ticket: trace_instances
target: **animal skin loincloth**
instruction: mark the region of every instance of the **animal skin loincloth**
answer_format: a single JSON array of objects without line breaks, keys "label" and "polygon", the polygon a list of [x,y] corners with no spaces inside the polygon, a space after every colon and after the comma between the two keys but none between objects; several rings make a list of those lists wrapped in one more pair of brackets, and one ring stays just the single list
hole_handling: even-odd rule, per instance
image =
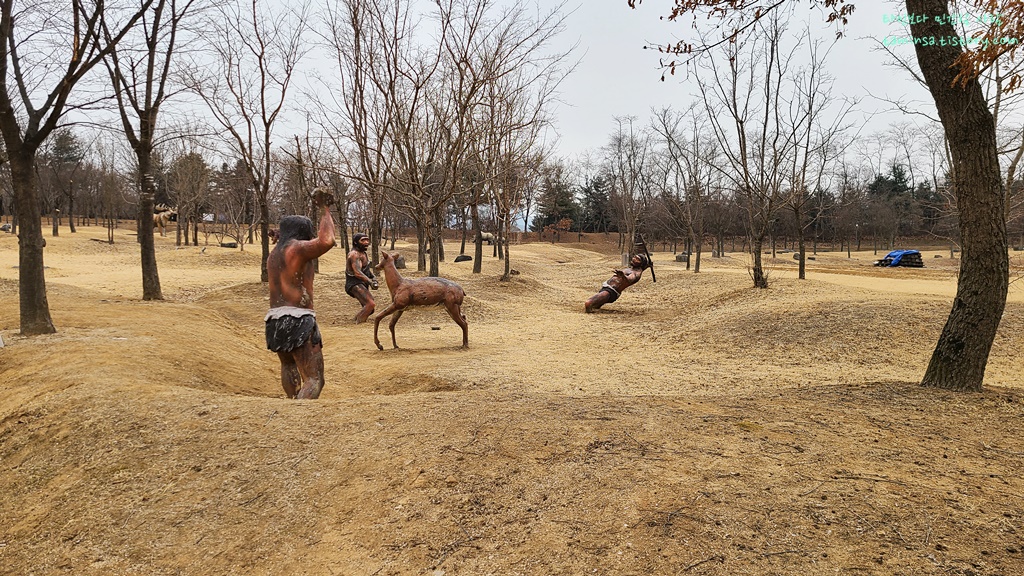
[{"label": "animal skin loincloth", "polygon": [[[367,282],[356,276],[346,272],[346,282],[345,289],[346,293],[354,298],[356,297],[352,290],[355,286],[363,286],[370,289],[371,283]],[[368,265],[362,269],[364,275],[372,279],[375,277],[372,271],[372,267]]]},{"label": "animal skin loincloth", "polygon": [[346,273],[346,279],[345,290],[348,295],[355,297],[355,294],[351,291],[357,286],[363,286],[369,288],[370,284],[367,282],[356,276]]},{"label": "animal skin loincloth", "polygon": [[265,318],[265,329],[267,348],[272,351],[279,352],[290,352],[301,347],[308,341],[314,345],[322,345],[322,338],[315,317],[315,312],[309,309],[287,306],[270,309]]},{"label": "animal skin loincloth", "polygon": [[619,297],[621,293],[607,283],[604,283],[599,291],[607,292],[610,296],[608,303],[614,303]]}]

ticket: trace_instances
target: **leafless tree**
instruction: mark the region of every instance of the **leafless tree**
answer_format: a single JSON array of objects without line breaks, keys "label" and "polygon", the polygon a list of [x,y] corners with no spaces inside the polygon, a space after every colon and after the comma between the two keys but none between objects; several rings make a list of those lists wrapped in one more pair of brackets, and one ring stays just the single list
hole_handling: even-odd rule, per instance
[{"label": "leafless tree", "polygon": [[[122,127],[138,163],[139,193],[137,228],[141,253],[143,300],[163,300],[154,246],[152,218],[156,190],[153,157],[157,136],[159,112],[171,93],[168,83],[175,53],[179,46],[182,24],[195,4],[194,0],[152,0],[138,26],[110,51],[105,63],[113,85]],[[113,44],[114,31],[104,24],[103,32],[107,42]]]},{"label": "leafless tree", "polygon": [[669,173],[673,175],[675,182],[674,189],[663,195],[670,217],[681,219],[689,239],[688,250],[692,244],[693,270],[699,274],[703,242],[705,234],[705,210],[718,158],[718,144],[714,137],[706,131],[707,118],[695,105],[682,113],[666,108],[657,112],[652,119],[653,130],[657,133]]},{"label": "leafless tree", "polygon": [[5,145],[19,212],[19,303],[21,333],[29,336],[56,332],[50,316],[44,274],[42,224],[36,168],[36,153],[70,110],[88,104],[88,95],[79,100],[76,88],[130,30],[150,7],[152,0],[126,4],[74,0],[69,4],[44,1],[21,5],[15,0],[0,0],[0,68],[0,129]]},{"label": "leafless tree", "polygon": [[788,188],[784,202],[793,216],[798,243],[798,279],[806,279],[806,230],[813,225],[821,212],[824,180],[835,162],[843,153],[851,141],[840,137],[849,127],[847,119],[855,101],[837,101],[831,94],[832,78],[824,72],[824,61],[828,51],[822,54],[820,42],[808,42],[809,52],[806,65],[791,77],[793,96],[784,119],[785,129],[796,137],[789,161]]},{"label": "leafless tree", "polygon": [[261,281],[268,282],[266,263],[269,252],[269,203],[274,167],[272,146],[275,128],[286,103],[296,68],[310,48],[305,39],[309,23],[309,7],[305,2],[289,5],[276,4],[270,5],[254,0],[232,0],[220,6],[209,26],[209,47],[214,56],[211,62],[194,62],[189,72],[189,84],[205,103],[226,135],[236,156],[240,159],[248,173],[253,187],[261,241]]},{"label": "leafless tree", "polygon": [[44,144],[41,157],[39,174],[41,189],[52,214],[52,236],[58,236],[60,222],[67,216],[70,233],[76,232],[74,221],[75,207],[75,181],[86,159],[86,146],[71,128],[63,128],[57,130],[49,140]]},{"label": "leafless tree", "polygon": [[[535,18],[522,3],[516,2],[502,11],[482,40],[475,54],[463,56],[468,60],[472,55],[478,60],[484,85],[480,97],[483,103],[474,114],[470,137],[477,154],[472,156],[484,170],[482,184],[489,191],[497,227],[495,231],[499,257],[504,256],[505,264],[502,279],[508,281],[511,272],[509,252],[513,218],[524,206],[525,199],[537,186],[541,165],[548,154],[543,145],[543,137],[550,122],[550,110],[558,87],[571,70],[571,50],[549,53],[544,51],[564,28],[562,4]],[[472,207],[476,229],[476,255],[474,271],[478,270],[483,247],[475,203]]]},{"label": "leafless tree", "polygon": [[652,179],[651,170],[653,162],[652,134],[643,127],[636,127],[636,117],[621,117],[615,119],[617,128],[604,148],[604,171],[609,177],[611,184],[610,198],[619,233],[619,248],[627,252],[632,246],[633,240],[652,197]]},{"label": "leafless tree", "polygon": [[722,173],[730,180],[740,202],[746,211],[746,224],[752,259],[751,274],[755,288],[767,288],[768,282],[762,262],[762,250],[765,238],[774,230],[784,198],[788,167],[798,141],[796,133],[785,125],[785,113],[794,97],[788,82],[794,48],[785,46],[785,27],[780,16],[774,13],[770,17],[754,22],[759,32],[738,42],[725,44],[720,52],[708,51],[698,60],[697,81],[712,129],[727,162]]},{"label": "leafless tree", "polygon": [[177,207],[178,221],[176,244],[188,246],[191,239],[193,245],[198,245],[198,233],[202,218],[202,208],[206,201],[210,185],[212,168],[207,163],[202,153],[196,148],[194,143],[190,146],[184,141],[171,160],[167,176],[168,193]]},{"label": "leafless tree", "polygon": [[[399,70],[397,66],[388,65],[386,61],[399,46],[395,34],[406,32],[398,26],[405,21],[398,3],[364,0],[346,0],[326,7],[325,19],[330,33],[327,39],[338,71],[340,84],[336,101],[325,102],[314,99],[321,112],[321,123],[341,158],[351,161],[346,171],[348,176],[360,182],[369,208],[370,221],[367,232],[371,239],[371,262],[378,262],[388,188],[386,184],[393,155],[393,142],[389,135],[392,124],[390,115],[394,109],[386,104],[386,98]],[[353,153],[347,153],[351,145]]]}]

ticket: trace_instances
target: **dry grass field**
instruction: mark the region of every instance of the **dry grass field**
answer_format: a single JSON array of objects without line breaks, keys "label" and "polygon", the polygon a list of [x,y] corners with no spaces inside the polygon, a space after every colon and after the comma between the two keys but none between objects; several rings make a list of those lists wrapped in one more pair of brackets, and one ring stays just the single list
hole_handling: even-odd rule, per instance
[{"label": "dry grass field", "polygon": [[[917,386],[952,301],[957,263],[947,252],[926,252],[924,269],[874,269],[872,253],[819,253],[800,282],[790,253],[769,261],[771,289],[753,290],[743,254],[704,259],[700,275],[689,272],[668,253],[655,253],[657,283],[649,276],[595,315],[582,314],[583,303],[620,261],[598,237],[574,244],[530,243],[512,247],[513,281],[499,282],[502,262],[487,256],[483,274],[471,275],[471,263],[443,263],[442,273],[465,287],[470,348],[460,349],[461,333],[441,308],[408,310],[398,325],[399,350],[373,345],[373,325],[350,324],[357,303],[344,294],[343,253],[339,248],[322,257],[314,297],[325,344],[326,386],[319,401],[289,401],[282,396],[277,359],[262,342],[267,288],[259,283],[258,250],[174,246],[172,235],[156,239],[164,302],[142,302],[138,244],[126,228],[108,245],[100,227],[46,238],[47,289],[57,334],[26,339],[18,334],[17,238],[0,233],[0,542],[0,573],[16,575],[505,575],[588,574],[771,575],[1016,575],[1024,573],[1024,287],[1015,281],[989,364],[985,393],[956,395]],[[383,286],[376,293],[380,310],[391,300]],[[397,248],[414,262],[409,244]]]}]

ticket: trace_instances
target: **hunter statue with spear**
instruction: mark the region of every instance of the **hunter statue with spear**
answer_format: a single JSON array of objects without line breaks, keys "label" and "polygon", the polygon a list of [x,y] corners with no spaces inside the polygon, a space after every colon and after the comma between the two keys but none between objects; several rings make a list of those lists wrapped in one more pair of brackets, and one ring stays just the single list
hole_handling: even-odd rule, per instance
[{"label": "hunter statue with spear", "polygon": [[605,304],[615,302],[620,296],[622,291],[636,283],[640,280],[643,272],[646,268],[651,268],[652,281],[656,281],[652,259],[645,243],[641,235],[636,233],[634,239],[634,255],[630,258],[630,268],[614,269],[614,276],[601,285],[600,290],[585,302],[585,313],[591,313]]}]

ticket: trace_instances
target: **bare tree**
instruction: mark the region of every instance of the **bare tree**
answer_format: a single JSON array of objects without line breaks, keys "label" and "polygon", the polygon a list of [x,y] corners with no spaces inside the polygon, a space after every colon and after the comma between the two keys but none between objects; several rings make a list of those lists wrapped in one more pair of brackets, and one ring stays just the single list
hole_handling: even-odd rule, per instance
[{"label": "bare tree", "polygon": [[631,248],[635,234],[641,223],[641,219],[649,204],[652,192],[651,167],[653,160],[651,132],[635,127],[636,117],[616,118],[617,129],[604,149],[605,154],[604,165],[612,185],[610,195],[619,234],[619,248],[625,252]]},{"label": "bare tree", "polygon": [[36,153],[69,110],[86,103],[72,101],[74,89],[134,26],[151,5],[152,0],[126,6],[82,0],[72,0],[70,6],[43,1],[16,8],[16,0],[0,0],[0,35],[3,39],[0,51],[0,127],[11,168],[11,176],[19,212],[19,303],[21,333],[29,336],[56,332],[50,315],[44,278],[42,223],[36,167]]},{"label": "bare tree", "polygon": [[[524,205],[525,199],[537,186],[541,166],[546,155],[542,140],[545,130],[550,124],[549,109],[555,98],[557,88],[571,69],[568,60],[572,50],[552,53],[543,52],[565,27],[560,5],[535,18],[522,3],[516,2],[502,12],[483,39],[476,53],[484,84],[481,94],[482,105],[474,115],[471,138],[477,152],[474,157],[483,169],[483,188],[489,190],[497,227],[495,231],[499,257],[504,256],[505,263],[502,281],[510,279],[511,267],[509,253],[513,217]],[[478,271],[483,248],[475,202],[472,207],[476,231],[476,261],[473,271]]]},{"label": "bare tree", "polygon": [[[156,260],[152,221],[154,210],[155,183],[156,175],[153,170],[153,157],[160,109],[170,95],[168,84],[174,55],[176,50],[183,21],[190,13],[195,0],[151,0],[151,4],[134,34],[128,36],[110,51],[105,63],[113,85],[123,130],[138,162],[139,194],[137,229],[141,254],[143,300],[163,300]],[[104,24],[104,37],[112,44],[113,32]]]},{"label": "bare tree", "polygon": [[[70,233],[76,232],[74,221],[75,205],[74,182],[86,158],[86,150],[83,143],[69,127],[56,130],[51,139],[44,145],[41,159],[47,170],[40,170],[40,182],[45,195],[49,198],[52,214],[52,236],[58,236],[60,223],[64,216],[67,216]],[[65,212],[61,212],[60,207],[66,208]]]},{"label": "bare tree", "polygon": [[183,148],[171,160],[167,176],[168,193],[174,201],[178,212],[178,229],[176,244],[188,246],[190,242],[189,236],[191,232],[193,246],[198,244],[198,229],[202,219],[202,208],[208,195],[212,170],[200,152],[195,149]]},{"label": "bare tree", "polygon": [[[1011,59],[1019,45],[1000,42],[1001,38],[1019,38],[1024,32],[1024,4],[1015,1],[971,0],[952,4],[1001,13],[982,34],[985,43],[978,42],[979,48],[966,51],[962,45],[933,46],[915,42],[916,59],[946,133],[951,159],[952,181],[960,217],[959,224],[963,246],[957,294],[922,381],[923,385],[956,390],[981,390],[987,361],[1005,305],[1009,281],[1008,247],[1005,214],[1006,200],[1003,177],[999,167],[999,153],[995,121],[977,77],[978,73],[1009,53]],[[707,8],[729,21],[732,30],[722,42],[733,41],[761,19],[772,14],[782,5],[793,7],[795,3],[781,0],[766,8],[757,3],[726,0],[674,0],[671,20]],[[906,0],[906,13],[930,16],[909,25],[913,38],[945,38],[958,36],[950,14],[951,0]],[[829,21],[845,23],[854,6],[832,0],[816,0],[812,3],[826,8]],[[687,55],[704,50],[682,41],[668,51]],[[1008,81],[1011,88],[1021,83],[1021,74],[1015,72]],[[637,0],[626,0],[632,6]]]},{"label": "bare tree", "polygon": [[[705,234],[705,210],[718,157],[718,145],[714,137],[706,132],[707,117],[699,112],[697,107],[692,107],[681,113],[666,109],[657,112],[653,119],[653,128],[659,136],[669,171],[675,179],[676,187],[662,196],[670,217],[682,219],[689,237],[688,250],[692,249],[694,273],[699,273],[703,242]],[[688,134],[684,133],[684,126],[689,126]]]},{"label": "bare tree", "polygon": [[793,76],[793,97],[785,121],[788,130],[796,136],[795,143],[790,159],[790,172],[788,176],[788,193],[784,203],[792,213],[798,242],[798,278],[806,279],[806,230],[815,223],[822,211],[814,209],[816,202],[820,208],[823,195],[822,187],[825,176],[844,149],[840,144],[840,136],[847,128],[847,116],[855,103],[851,101],[836,102],[831,93],[832,78],[823,71],[824,59],[828,53],[820,54],[821,44],[811,41],[809,45],[809,60],[805,67]]},{"label": "bare tree", "polygon": [[274,166],[272,146],[275,126],[285,105],[296,68],[309,49],[304,39],[308,24],[308,6],[305,2],[273,10],[257,0],[233,0],[221,6],[210,26],[212,33],[208,36],[215,59],[213,63],[196,62],[189,72],[189,83],[206,104],[226,134],[236,154],[249,174],[253,188],[261,240],[261,282],[269,281],[266,263],[269,253],[269,198]]},{"label": "bare tree", "polygon": [[[329,107],[320,101],[326,134],[331,139],[341,158],[352,159],[346,174],[361,183],[369,207],[370,221],[368,233],[371,239],[371,262],[378,262],[388,187],[384,184],[388,179],[393,147],[388,133],[392,125],[390,114],[394,111],[386,103],[388,88],[395,80],[398,68],[384,64],[391,50],[397,45],[384,39],[395,40],[388,31],[397,32],[397,23],[401,21],[396,4],[366,0],[346,0],[336,5],[328,5],[326,19],[331,34],[328,39],[340,77],[340,101]],[[345,154],[348,145],[354,146],[354,154]],[[390,30],[388,24],[396,24],[395,30]],[[342,114],[333,113],[338,107]]]},{"label": "bare tree", "polygon": [[712,128],[728,165],[722,174],[730,180],[746,213],[746,225],[752,259],[751,274],[755,288],[768,288],[768,281],[762,262],[762,249],[765,239],[773,230],[777,222],[777,213],[782,205],[787,174],[785,170],[797,144],[797,134],[786,126],[784,115],[794,96],[787,86],[793,51],[784,47],[785,29],[779,16],[774,15],[764,21],[756,21],[758,33],[737,42],[724,45],[722,56],[710,51],[702,55],[697,81]]}]

